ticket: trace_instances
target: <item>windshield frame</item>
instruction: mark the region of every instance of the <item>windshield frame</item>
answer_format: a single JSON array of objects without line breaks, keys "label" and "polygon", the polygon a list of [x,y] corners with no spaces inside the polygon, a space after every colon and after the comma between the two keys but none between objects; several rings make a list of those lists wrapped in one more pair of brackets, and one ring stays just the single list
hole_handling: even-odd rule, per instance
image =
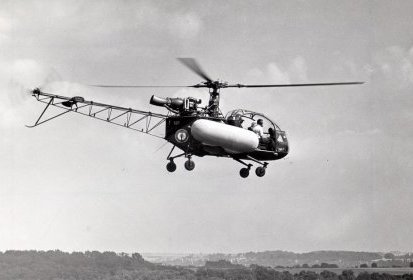
[{"label": "windshield frame", "polygon": [[232,118],[237,120],[241,118],[242,119],[248,119],[256,122],[257,120],[261,118],[272,126],[273,129],[277,131],[282,131],[278,125],[273,121],[266,116],[264,114],[244,109],[235,109],[230,111],[224,116],[227,121]]}]

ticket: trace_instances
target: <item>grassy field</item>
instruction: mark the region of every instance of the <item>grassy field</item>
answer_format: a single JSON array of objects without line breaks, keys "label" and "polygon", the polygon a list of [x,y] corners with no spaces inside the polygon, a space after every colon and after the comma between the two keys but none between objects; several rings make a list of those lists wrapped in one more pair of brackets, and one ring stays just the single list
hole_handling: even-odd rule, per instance
[{"label": "grassy field", "polygon": [[333,272],[337,274],[341,274],[343,270],[351,270],[353,271],[355,275],[357,275],[362,272],[375,273],[373,272],[381,273],[385,273],[393,275],[400,275],[413,273],[413,268],[405,267],[401,267],[403,268],[297,268],[287,269],[283,268],[277,269],[276,267],[276,270],[281,271],[288,271],[293,274],[298,273],[303,270],[308,271],[312,271],[318,273],[323,272],[321,271],[327,270]]}]

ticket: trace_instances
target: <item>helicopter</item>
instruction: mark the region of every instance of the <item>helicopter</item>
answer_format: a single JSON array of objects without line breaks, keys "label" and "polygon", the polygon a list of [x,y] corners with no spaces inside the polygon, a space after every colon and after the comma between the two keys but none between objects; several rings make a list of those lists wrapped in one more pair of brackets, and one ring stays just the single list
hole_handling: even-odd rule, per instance
[{"label": "helicopter", "polygon": [[[209,101],[205,107],[201,107],[202,100],[192,97],[160,97],[152,95],[149,104],[165,108],[167,113],[163,114],[123,107],[87,100],[80,96],[70,97],[44,92],[40,88],[36,88],[31,91],[31,95],[38,101],[47,104],[34,124],[26,127],[33,128],[70,112],[76,113],[156,137],[161,138],[172,144],[172,148],[166,158],[168,162],[166,166],[167,171],[173,172],[178,168],[174,160],[181,157],[187,158],[184,164],[185,170],[192,171],[195,167],[194,156],[201,157],[210,156],[230,158],[243,165],[238,174],[243,178],[248,178],[253,164],[257,164],[255,172],[258,177],[263,177],[270,161],[278,160],[287,156],[289,152],[288,140],[285,132],[273,121],[261,113],[245,109],[234,109],[224,115],[219,107],[221,90],[227,88],[264,88],[287,87],[328,86],[364,84],[361,82],[309,83],[293,84],[233,84],[211,79],[194,58],[178,58],[179,61],[204,80],[200,83],[183,87],[196,88],[206,88],[209,92]],[[105,88],[139,88],[182,87],[180,86],[110,85],[97,84],[89,86]],[[56,107],[64,111],[43,120],[44,115],[50,106]],[[161,135],[153,133],[164,123],[165,127]],[[173,155],[176,147],[182,152]]]}]

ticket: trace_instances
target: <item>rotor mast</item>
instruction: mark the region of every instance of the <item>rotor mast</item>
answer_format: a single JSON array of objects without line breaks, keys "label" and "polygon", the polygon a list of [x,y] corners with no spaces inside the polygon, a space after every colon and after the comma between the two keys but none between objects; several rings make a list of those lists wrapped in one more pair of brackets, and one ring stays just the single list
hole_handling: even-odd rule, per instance
[{"label": "rotor mast", "polygon": [[194,86],[193,87],[197,88],[206,87],[209,89],[209,93],[210,95],[208,105],[206,109],[207,113],[212,117],[218,117],[222,114],[219,108],[220,96],[220,89],[227,86],[227,83],[223,83],[218,81],[208,81]]},{"label": "rotor mast", "polygon": [[199,76],[205,80],[205,82],[200,83],[196,85],[189,87],[200,88],[208,88],[210,96],[207,109],[206,107],[207,114],[213,117],[218,117],[222,114],[219,109],[220,89],[227,86],[227,83],[223,83],[219,81],[215,80],[215,81],[210,78],[197,62],[194,58],[178,58],[178,60],[190,69]]},{"label": "rotor mast", "polygon": [[220,113],[219,107],[220,95],[220,90],[219,83],[214,83],[214,87],[210,88],[210,91],[209,89],[210,96],[207,110],[209,114],[213,117],[219,117]]}]

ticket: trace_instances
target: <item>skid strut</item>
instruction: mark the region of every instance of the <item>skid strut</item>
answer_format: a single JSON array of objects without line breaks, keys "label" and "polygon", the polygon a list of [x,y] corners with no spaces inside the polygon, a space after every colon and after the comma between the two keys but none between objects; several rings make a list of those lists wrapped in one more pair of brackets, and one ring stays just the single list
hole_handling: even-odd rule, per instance
[{"label": "skid strut", "polygon": [[[248,155],[247,154],[247,159],[259,164],[263,166],[258,166],[255,171],[256,175],[259,177],[261,177],[265,175],[268,162],[262,162]],[[244,161],[238,158],[234,158],[234,160],[242,164],[247,167],[242,168],[239,173],[242,178],[245,178],[249,176],[250,169],[254,165],[245,163]]]},{"label": "skid strut", "polygon": [[252,157],[248,155],[247,154],[247,158],[250,160],[262,165],[265,169],[266,168],[268,164],[268,162],[262,162],[258,160],[257,160]]},{"label": "skid strut", "polygon": [[176,165],[174,161],[175,158],[178,158],[184,156],[189,159],[185,162],[185,169],[189,171],[193,170],[195,168],[195,164],[193,160],[192,162],[192,155],[188,153],[184,152],[174,156],[171,156],[176,146],[174,145],[168,155],[167,158],[169,161],[166,167],[169,172],[174,172],[176,169]]},{"label": "skid strut", "polygon": [[171,155],[174,150],[176,146],[174,145],[171,150],[167,157],[167,160],[169,160],[173,162],[174,159],[186,155],[186,153],[182,153],[174,156],[171,156]]},{"label": "skid strut", "polygon": [[241,160],[242,159],[234,158],[234,160],[242,164],[248,168],[249,170],[253,165],[252,164],[248,164]]}]

